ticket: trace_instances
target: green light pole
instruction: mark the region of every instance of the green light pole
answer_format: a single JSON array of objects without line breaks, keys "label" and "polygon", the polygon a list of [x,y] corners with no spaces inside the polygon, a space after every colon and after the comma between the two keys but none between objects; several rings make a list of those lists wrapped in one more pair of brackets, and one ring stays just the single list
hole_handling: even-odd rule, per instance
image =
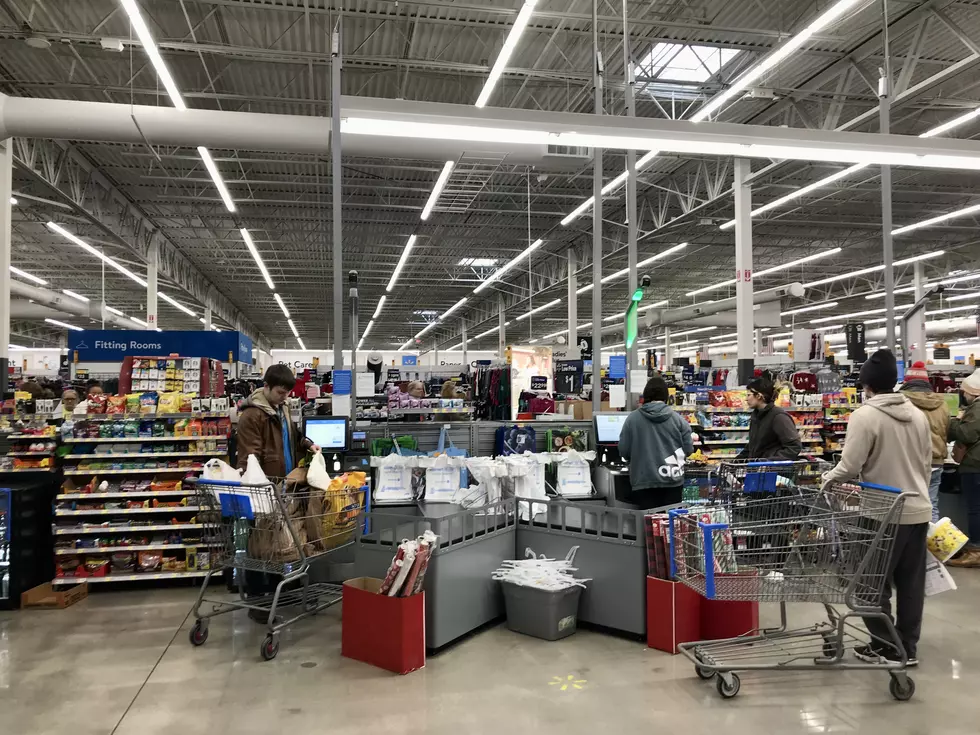
[{"label": "green light pole", "polygon": [[[638,306],[644,295],[644,289],[649,287],[651,283],[651,276],[643,276],[638,287],[633,293],[625,313],[624,336],[625,349],[628,355],[637,338],[638,334]],[[627,398],[627,408],[631,410],[635,407],[635,401],[631,388],[631,366],[627,363],[625,382]]]}]

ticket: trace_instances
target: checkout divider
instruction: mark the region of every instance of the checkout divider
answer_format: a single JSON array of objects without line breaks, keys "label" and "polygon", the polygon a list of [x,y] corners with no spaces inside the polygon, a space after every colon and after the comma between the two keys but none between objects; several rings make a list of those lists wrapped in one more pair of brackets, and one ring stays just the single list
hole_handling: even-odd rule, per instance
[{"label": "checkout divider", "polygon": [[[454,504],[418,502],[374,507],[368,513],[354,545],[353,576],[384,577],[400,541],[418,536],[428,529],[439,536],[425,579],[426,605],[426,647],[436,650],[505,615],[504,602],[499,583],[491,579],[492,572],[506,559],[523,558],[526,547],[552,558],[563,558],[572,546],[580,546],[575,559],[580,575],[593,579],[582,593],[579,621],[640,637],[646,634],[646,592],[647,558],[643,511],[608,505],[605,497],[595,496],[578,499],[527,500],[513,497],[485,506],[466,508]],[[494,455],[496,430],[516,422],[430,422],[380,425],[366,429],[365,445],[369,447],[373,439],[413,435],[420,451],[435,451],[443,425],[449,427],[448,438],[472,457]],[[518,422],[534,428],[537,452],[547,451],[547,429],[584,429],[595,449],[591,421]]]}]

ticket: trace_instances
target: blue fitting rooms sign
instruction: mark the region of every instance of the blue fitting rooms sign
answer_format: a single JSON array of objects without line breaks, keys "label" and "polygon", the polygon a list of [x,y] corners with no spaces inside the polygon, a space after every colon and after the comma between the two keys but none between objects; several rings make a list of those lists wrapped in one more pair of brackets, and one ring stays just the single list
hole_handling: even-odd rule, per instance
[{"label": "blue fitting rooms sign", "polygon": [[69,332],[68,347],[70,353],[77,352],[79,362],[121,362],[125,356],[164,356],[172,354],[189,357],[213,358],[228,363],[230,352],[232,361],[252,363],[252,340],[238,331],[209,332],[201,331],[170,331],[86,330]]}]

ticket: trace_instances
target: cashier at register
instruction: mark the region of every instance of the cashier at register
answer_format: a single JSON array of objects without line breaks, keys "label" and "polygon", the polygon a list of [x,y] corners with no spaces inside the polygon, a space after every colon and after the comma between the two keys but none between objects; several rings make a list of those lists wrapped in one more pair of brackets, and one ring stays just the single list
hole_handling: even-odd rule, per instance
[{"label": "cashier at register", "polygon": [[694,452],[691,425],[667,405],[669,392],[665,380],[660,377],[651,377],[643,390],[643,405],[628,416],[621,431],[618,447],[621,457],[630,463],[629,473],[632,493],[630,501],[642,510],[682,502],[684,477],[683,468],[685,458]]},{"label": "cashier at register", "polygon": [[774,405],[775,388],[772,382],[764,378],[755,378],[747,383],[747,404],[753,410],[751,415],[748,436],[748,445],[738,454],[737,459],[771,460],[796,460],[800,454],[802,446],[797,427],[791,416],[782,409]]}]

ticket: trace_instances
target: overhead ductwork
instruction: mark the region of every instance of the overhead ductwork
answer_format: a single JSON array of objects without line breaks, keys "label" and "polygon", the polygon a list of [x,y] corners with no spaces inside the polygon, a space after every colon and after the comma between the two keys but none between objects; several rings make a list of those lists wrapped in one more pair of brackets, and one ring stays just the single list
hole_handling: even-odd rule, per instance
[{"label": "overhead ductwork", "polygon": [[[660,325],[665,326],[692,322],[701,318],[736,309],[736,296],[726,299],[675,309],[652,310],[645,316],[645,324],[649,327]],[[778,301],[784,298],[801,298],[804,293],[804,286],[798,282],[775,288],[753,293],[753,303],[758,305]]]},{"label": "overhead ductwork", "polygon": [[102,313],[103,305],[95,302],[82,302],[54,291],[11,280],[10,285],[11,297],[16,296],[30,301],[11,301],[11,319],[29,319],[61,318],[67,315],[100,321],[104,320],[105,324],[131,330],[147,330],[144,326],[134,321],[108,312]]}]

